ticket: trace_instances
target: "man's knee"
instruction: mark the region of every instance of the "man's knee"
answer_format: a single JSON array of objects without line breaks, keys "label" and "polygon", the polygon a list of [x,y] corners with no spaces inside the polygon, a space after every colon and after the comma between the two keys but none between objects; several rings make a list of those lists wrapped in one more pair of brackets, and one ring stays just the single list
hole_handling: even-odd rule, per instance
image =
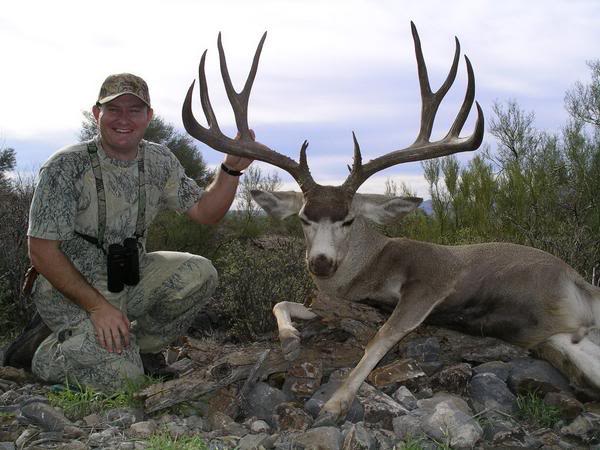
[{"label": "man's knee", "polygon": [[187,278],[188,282],[197,286],[197,289],[204,291],[206,295],[211,295],[214,291],[218,283],[218,274],[212,263],[209,259],[196,255],[192,255],[183,265],[180,269],[179,275]]}]

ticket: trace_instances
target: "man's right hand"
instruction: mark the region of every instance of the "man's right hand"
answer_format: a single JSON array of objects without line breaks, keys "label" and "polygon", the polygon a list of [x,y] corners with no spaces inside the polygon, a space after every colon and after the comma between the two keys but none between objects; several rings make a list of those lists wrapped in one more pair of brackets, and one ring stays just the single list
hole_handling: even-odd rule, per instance
[{"label": "man's right hand", "polygon": [[121,353],[123,349],[129,347],[129,338],[130,322],[124,313],[106,301],[100,305],[92,308],[89,312],[99,345],[110,352]]}]

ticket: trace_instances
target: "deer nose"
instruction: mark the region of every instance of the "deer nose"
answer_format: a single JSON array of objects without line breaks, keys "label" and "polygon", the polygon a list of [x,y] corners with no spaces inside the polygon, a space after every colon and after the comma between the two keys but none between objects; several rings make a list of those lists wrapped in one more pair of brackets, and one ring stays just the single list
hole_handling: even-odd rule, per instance
[{"label": "deer nose", "polygon": [[309,268],[311,272],[315,275],[319,277],[327,277],[331,276],[335,272],[337,268],[332,258],[331,258],[324,254],[320,254],[310,260],[309,264]]}]

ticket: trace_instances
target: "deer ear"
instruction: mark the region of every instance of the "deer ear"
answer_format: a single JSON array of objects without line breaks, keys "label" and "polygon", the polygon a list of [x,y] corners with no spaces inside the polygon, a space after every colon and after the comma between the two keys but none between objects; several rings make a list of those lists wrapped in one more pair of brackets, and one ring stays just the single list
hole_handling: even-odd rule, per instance
[{"label": "deer ear", "polygon": [[300,211],[303,203],[303,197],[302,193],[290,191],[277,191],[273,192],[258,190],[252,190],[251,194],[254,200],[270,215],[279,219],[283,219],[296,214]]},{"label": "deer ear", "polygon": [[353,207],[357,213],[377,223],[382,225],[391,223],[398,219],[415,210],[422,203],[422,198],[412,197],[391,197],[375,194],[355,194],[353,202]]}]

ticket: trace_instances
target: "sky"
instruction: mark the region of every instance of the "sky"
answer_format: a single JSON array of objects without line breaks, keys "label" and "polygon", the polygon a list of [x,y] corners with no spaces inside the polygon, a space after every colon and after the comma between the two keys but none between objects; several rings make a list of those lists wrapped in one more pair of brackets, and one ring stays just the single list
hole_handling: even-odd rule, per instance
[{"label": "sky", "polygon": [[[229,135],[235,135],[234,117],[225,95],[218,68],[217,35],[221,33],[234,85],[241,91],[257,44],[263,32],[268,33],[250,100],[249,121],[260,142],[297,160],[302,141],[309,140],[308,159],[314,179],[321,184],[342,184],[352,159],[352,130],[357,134],[365,161],[411,144],[419,132],[420,98],[410,21],[417,25],[433,91],[441,85],[452,63],[455,35],[475,68],[476,96],[487,120],[484,142],[496,146],[487,130],[494,103],[516,100],[523,110],[535,113],[537,128],[556,133],[567,122],[563,96],[577,81],[586,82],[591,76],[586,62],[600,57],[600,0],[460,0],[454,1],[352,0],[334,1],[302,0],[179,0],[34,1],[5,2],[0,10],[0,40],[3,49],[0,91],[0,147],[15,148],[19,172],[36,172],[44,161],[59,148],[76,142],[83,112],[92,108],[102,81],[111,73],[132,72],[148,81],[154,112],[183,132],[181,108],[186,91],[196,76],[201,53],[208,48],[206,67],[210,94],[221,128]],[[407,183],[419,195],[427,197],[427,187],[419,162],[389,168],[371,177],[360,192],[383,192],[386,179]],[[457,79],[438,112],[432,138],[444,137],[461,105],[466,86],[466,66],[461,58]],[[224,156],[201,143],[197,144],[208,164],[215,167]],[[287,173],[278,170],[285,190],[295,188],[295,182]],[[470,135],[474,124],[472,111],[461,135]],[[194,111],[201,124],[205,121],[196,95]],[[258,163],[263,171],[270,172],[275,169]],[[466,162],[473,154],[459,156]]]}]

